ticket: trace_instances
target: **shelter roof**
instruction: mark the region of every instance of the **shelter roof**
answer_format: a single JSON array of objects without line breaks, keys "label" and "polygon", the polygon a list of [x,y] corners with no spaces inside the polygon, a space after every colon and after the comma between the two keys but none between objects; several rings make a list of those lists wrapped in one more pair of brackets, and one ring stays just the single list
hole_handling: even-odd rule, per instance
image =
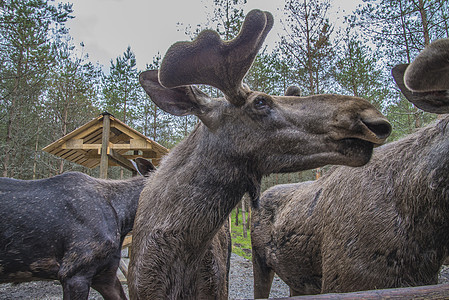
[{"label": "shelter roof", "polygon": [[94,168],[100,165],[100,161],[102,144],[103,122],[104,116],[108,115],[110,119],[110,127],[109,142],[107,148],[107,153],[109,157],[108,166],[115,166],[119,165],[130,168],[130,164],[128,160],[140,157],[151,159],[154,165],[158,165],[161,159],[169,150],[136,130],[128,126],[124,123],[108,113],[102,113],[100,116],[83,125],[54,142],[43,148],[44,151],[89,168]]}]

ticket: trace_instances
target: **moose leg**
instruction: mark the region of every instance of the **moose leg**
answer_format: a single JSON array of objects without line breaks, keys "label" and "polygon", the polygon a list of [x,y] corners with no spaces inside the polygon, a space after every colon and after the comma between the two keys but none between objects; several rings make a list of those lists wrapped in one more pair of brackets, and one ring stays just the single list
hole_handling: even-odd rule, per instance
[{"label": "moose leg", "polygon": [[94,278],[92,282],[92,288],[99,292],[105,300],[118,300],[127,299],[126,295],[118,278],[116,275],[116,268],[115,271],[111,270],[101,274],[100,276]]},{"label": "moose leg", "polygon": [[88,299],[89,292],[90,286],[90,279],[84,276],[76,275],[71,277],[67,278],[61,280],[61,284],[63,288],[63,300],[84,300]]},{"label": "moose leg", "polygon": [[274,272],[271,268],[267,266],[265,258],[260,257],[256,251],[253,251],[253,265],[254,287],[254,299],[264,298],[268,298],[270,293],[272,283],[274,276]]}]

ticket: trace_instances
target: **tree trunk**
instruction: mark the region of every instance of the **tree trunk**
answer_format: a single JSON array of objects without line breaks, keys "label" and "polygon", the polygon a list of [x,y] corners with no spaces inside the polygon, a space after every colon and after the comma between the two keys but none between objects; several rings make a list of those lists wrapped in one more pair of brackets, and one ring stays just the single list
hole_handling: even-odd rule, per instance
[{"label": "tree trunk", "polygon": [[418,0],[418,8],[420,13],[423,29],[424,41],[424,45],[426,46],[430,44],[429,30],[428,27],[427,14],[424,5],[424,1],[422,0]]},{"label": "tree trunk", "polygon": [[235,226],[238,226],[239,225],[239,221],[238,217],[239,213],[239,205],[237,205],[235,209]]},{"label": "tree trunk", "polygon": [[40,118],[38,118],[37,130],[36,134],[35,149],[34,159],[33,166],[33,180],[36,179],[37,167],[37,161],[39,146],[40,127]]},{"label": "tree trunk", "polygon": [[413,114],[414,118],[414,122],[415,128],[421,128],[422,125],[421,121],[421,117],[422,113],[418,108],[414,107],[414,112]]},{"label": "tree trunk", "polygon": [[[67,99],[66,102],[64,109],[63,125],[62,132],[62,136],[65,136],[67,133],[67,128],[68,112],[69,102]],[[61,159],[60,161],[59,174],[61,174],[63,173],[64,165],[64,159]]]},{"label": "tree trunk", "polygon": [[309,80],[309,90],[311,95],[314,94],[314,76],[312,67],[313,67],[311,46],[309,22],[309,12],[307,9],[308,5],[307,4],[307,0],[304,0],[304,8],[305,12],[304,16],[305,28],[306,40],[307,46],[306,44],[307,58],[307,65]]},{"label": "tree trunk", "polygon": [[15,80],[15,82],[12,94],[11,101],[11,105],[9,109],[8,115],[7,126],[7,131],[5,143],[6,147],[4,162],[4,166],[3,177],[8,177],[9,173],[10,155],[11,149],[13,148],[12,145],[12,132],[14,132],[15,122],[14,123],[15,118],[16,100],[18,87],[19,85],[19,80],[21,72],[19,70],[19,76]]},{"label": "tree trunk", "polygon": [[247,238],[246,223],[246,213],[245,202],[246,204],[245,198],[246,200],[246,194],[242,199],[241,204],[242,202],[242,221],[243,237],[246,238]]},{"label": "tree trunk", "polygon": [[158,106],[154,105],[153,118],[153,140],[156,140],[157,130],[157,107]]},{"label": "tree trunk", "polygon": [[10,157],[10,152],[12,140],[12,135],[11,137],[12,132],[13,122],[12,120],[13,116],[13,111],[15,103],[15,99],[13,98],[11,107],[10,108],[8,115],[7,127],[7,131],[5,143],[6,147],[5,153],[4,164],[3,162],[4,168],[3,173],[3,177],[8,177],[8,172]]},{"label": "tree trunk", "polygon": [[247,226],[247,230],[250,230],[251,228],[251,219],[252,215],[250,214],[252,214],[251,205],[248,205],[248,211],[247,224],[246,228]]},{"label": "tree trunk", "polygon": [[[448,18],[447,18],[448,16],[444,14],[445,10],[444,9],[444,2],[448,0],[440,0],[439,3],[440,3],[441,19],[443,20],[444,24],[444,30],[446,34],[446,37],[449,38],[449,33]],[[446,12],[447,14],[447,11]]]},{"label": "tree trunk", "polygon": [[403,33],[403,37],[405,42],[406,49],[407,61],[409,63],[411,63],[410,52],[410,50],[407,37],[406,30],[405,20],[404,16],[405,12],[404,12],[402,4],[402,0],[399,1],[400,6],[401,24],[402,29]]}]

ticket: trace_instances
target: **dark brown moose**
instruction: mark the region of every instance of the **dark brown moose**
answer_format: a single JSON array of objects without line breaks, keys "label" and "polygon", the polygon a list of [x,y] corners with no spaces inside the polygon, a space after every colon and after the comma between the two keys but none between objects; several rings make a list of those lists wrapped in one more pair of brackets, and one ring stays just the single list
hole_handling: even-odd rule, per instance
[{"label": "dark brown moose", "polygon": [[[121,246],[126,235],[132,228],[140,194],[148,179],[142,176],[137,176],[127,180],[104,180],[93,178],[80,172],[69,172],[51,178],[38,180],[19,180],[7,178],[0,178],[0,283],[12,282],[16,283],[39,280],[59,280],[63,289],[63,299],[88,299],[90,287],[98,291],[105,299],[127,299],[116,273],[120,259]],[[137,159],[136,164],[141,174],[147,175],[155,169],[150,162],[143,159]]]},{"label": "dark brown moose", "polygon": [[[436,284],[439,270],[449,252],[449,116],[445,118],[402,139],[377,148],[370,162],[361,168],[336,167],[318,181],[276,186],[266,191],[261,198],[259,207],[253,210],[252,237],[255,299],[268,297],[274,272],[291,287],[291,295],[343,292]],[[449,112],[449,39],[434,42],[420,54],[410,66],[401,65],[394,68],[393,74],[398,85],[409,100],[427,110],[437,112]],[[428,70],[431,65],[435,70]]]},{"label": "dark brown moose", "polygon": [[[368,162],[372,154],[373,146],[383,143],[392,130],[389,122],[368,102],[359,98],[335,95],[319,95],[307,97],[287,96],[273,96],[251,90],[241,83],[273,24],[271,13],[253,9],[246,17],[239,35],[231,41],[222,41],[217,33],[209,30],[204,31],[192,42],[178,42],[171,46],[163,59],[160,70],[147,71],[140,74],[140,82],[153,101],[165,111],[178,116],[194,114],[202,121],[186,139],[173,149],[162,162],[152,179],[142,192],[133,232],[133,249],[131,256],[128,282],[131,299],[201,299],[222,297],[202,293],[198,286],[202,261],[214,237],[245,192],[249,192],[253,201],[257,201],[262,176],[275,172],[299,171],[329,164],[341,164],[360,166]],[[206,84],[220,89],[226,95],[220,99],[212,99],[192,84]]]}]

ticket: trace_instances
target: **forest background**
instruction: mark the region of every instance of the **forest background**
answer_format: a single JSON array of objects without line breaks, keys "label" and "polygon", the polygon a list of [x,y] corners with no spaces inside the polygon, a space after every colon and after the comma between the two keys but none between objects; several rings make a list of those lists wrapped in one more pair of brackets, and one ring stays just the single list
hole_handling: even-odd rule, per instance
[{"label": "forest background", "polygon": [[[0,72],[0,176],[22,179],[39,179],[74,170],[98,177],[98,169],[88,169],[43,152],[42,148],[106,111],[167,148],[172,148],[190,132],[198,121],[195,117],[175,117],[167,114],[155,106],[139,85],[137,59],[130,45],[119,57],[111,58],[109,68],[90,62],[86,53],[75,46],[66,22],[77,15],[70,3],[44,0],[0,0],[0,58],[2,65]],[[394,131],[389,141],[395,140],[432,121],[437,117],[419,110],[403,98],[394,84],[389,72],[395,64],[408,62],[432,40],[449,37],[449,5],[447,0],[365,0],[354,12],[348,12],[342,27],[337,27],[329,21],[329,10],[335,2],[328,0],[286,0],[282,13],[280,40],[273,49],[263,48],[244,81],[253,89],[280,96],[289,85],[298,85],[304,96],[323,93],[338,93],[366,98],[385,114],[393,125]],[[223,39],[228,40],[236,35],[244,18],[245,0],[210,0],[213,11],[207,26],[219,32]],[[292,174],[276,174],[264,179],[264,189],[274,184],[314,179],[322,169]],[[179,24],[179,29],[185,31],[187,37],[193,39],[206,24]],[[157,69],[161,61],[161,53],[155,53],[152,61],[146,64],[146,69]],[[124,173],[113,169],[108,175],[116,179]],[[219,91],[204,87],[209,94],[219,97]]]}]

